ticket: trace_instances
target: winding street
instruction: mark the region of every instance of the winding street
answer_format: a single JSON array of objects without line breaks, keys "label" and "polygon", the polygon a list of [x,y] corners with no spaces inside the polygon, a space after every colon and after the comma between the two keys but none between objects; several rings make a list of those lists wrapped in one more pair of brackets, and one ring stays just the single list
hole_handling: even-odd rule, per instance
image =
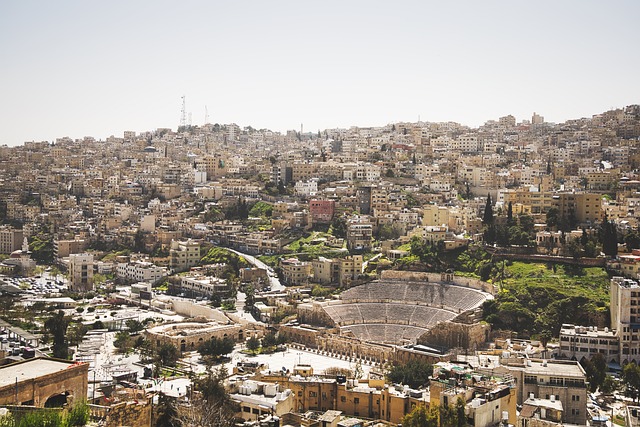
[{"label": "winding street", "polygon": [[268,272],[269,281],[270,285],[272,291],[281,291],[285,289],[285,286],[281,284],[281,283],[271,267],[270,267],[252,255],[246,254],[230,248],[224,248],[244,258],[251,264],[256,267],[264,269]]}]

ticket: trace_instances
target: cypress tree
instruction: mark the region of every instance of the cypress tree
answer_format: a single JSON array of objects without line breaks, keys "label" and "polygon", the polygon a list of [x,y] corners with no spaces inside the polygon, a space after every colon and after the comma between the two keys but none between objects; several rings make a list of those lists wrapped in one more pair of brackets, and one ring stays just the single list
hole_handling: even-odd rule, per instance
[{"label": "cypress tree", "polygon": [[493,214],[493,210],[492,205],[491,198],[490,194],[488,194],[484,212],[483,217],[482,224],[487,225],[493,224],[494,219]]}]

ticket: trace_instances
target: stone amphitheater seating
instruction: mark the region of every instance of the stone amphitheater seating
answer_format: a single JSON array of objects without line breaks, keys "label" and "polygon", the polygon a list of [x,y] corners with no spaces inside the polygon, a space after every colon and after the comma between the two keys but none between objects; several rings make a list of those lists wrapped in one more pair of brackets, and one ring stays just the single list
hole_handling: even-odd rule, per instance
[{"label": "stone amphitheater seating", "polygon": [[352,332],[354,336],[362,340],[386,343],[394,343],[413,342],[428,330],[427,329],[405,325],[382,324],[362,324],[343,327],[343,330]]},{"label": "stone amphitheater seating", "polygon": [[384,281],[386,282],[373,282],[344,291],[341,297],[344,302],[389,302],[394,301],[415,304],[424,304],[448,308],[456,312],[465,311],[479,306],[486,298],[484,293],[474,289],[445,283],[419,282]]},{"label": "stone amphitheater seating", "polygon": [[342,326],[357,324],[398,324],[415,326],[425,328],[430,328],[439,322],[452,320],[458,313],[452,311],[435,307],[394,303],[352,303],[328,306],[324,309],[330,317],[338,324]]}]

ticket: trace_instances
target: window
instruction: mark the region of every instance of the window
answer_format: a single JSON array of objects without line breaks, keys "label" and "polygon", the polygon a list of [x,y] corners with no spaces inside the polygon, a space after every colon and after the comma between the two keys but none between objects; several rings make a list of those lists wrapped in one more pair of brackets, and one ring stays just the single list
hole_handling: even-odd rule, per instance
[{"label": "window", "polygon": [[340,400],[341,400],[342,403],[345,403],[346,402],[346,398],[345,396],[341,396]]},{"label": "window", "polygon": [[359,398],[354,398],[354,404],[359,404]]},{"label": "window", "polygon": [[243,408],[243,412],[245,412],[250,413],[251,411],[251,409],[249,407],[245,406]]},{"label": "window", "polygon": [[317,393],[313,391],[309,391],[309,397],[316,397],[317,395]]}]

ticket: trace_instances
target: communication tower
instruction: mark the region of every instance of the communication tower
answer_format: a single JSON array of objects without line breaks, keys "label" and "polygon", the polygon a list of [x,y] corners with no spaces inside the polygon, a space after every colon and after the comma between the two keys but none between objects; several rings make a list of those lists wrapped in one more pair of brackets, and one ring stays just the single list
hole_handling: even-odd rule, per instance
[{"label": "communication tower", "polygon": [[186,102],[185,95],[184,95],[181,97],[182,101],[182,106],[181,113],[180,126],[184,128],[185,127],[187,123],[186,118]]}]

